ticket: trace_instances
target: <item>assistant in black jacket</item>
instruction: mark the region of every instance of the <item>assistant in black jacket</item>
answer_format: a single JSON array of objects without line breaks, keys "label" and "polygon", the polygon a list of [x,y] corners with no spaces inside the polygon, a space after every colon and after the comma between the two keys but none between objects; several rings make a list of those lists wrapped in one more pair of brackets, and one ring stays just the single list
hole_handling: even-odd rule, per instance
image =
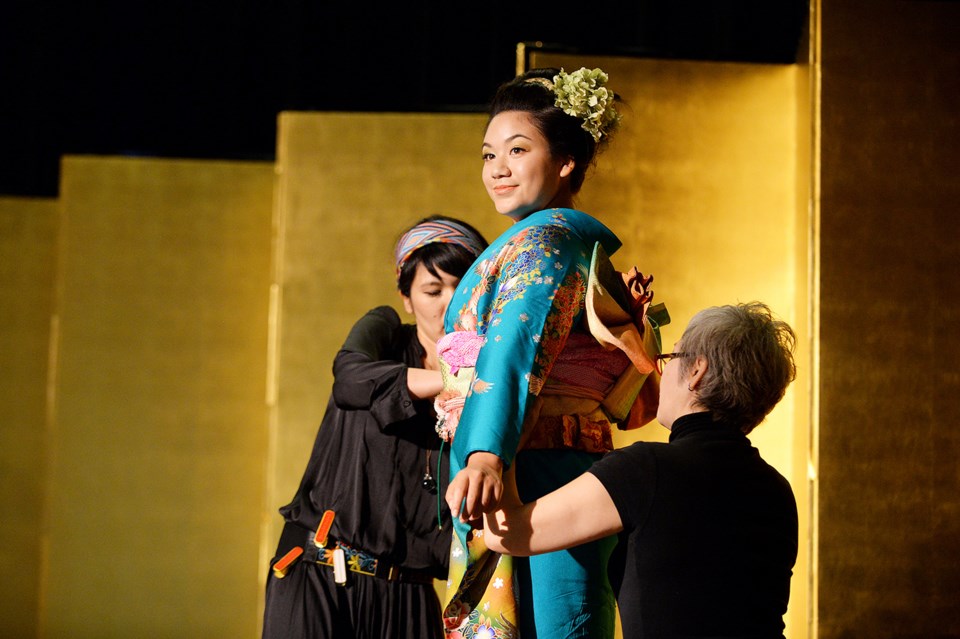
[{"label": "assistant in black jacket", "polygon": [[[403,234],[396,247],[398,286],[405,309],[415,317],[416,324],[403,324],[394,308],[385,305],[369,311],[354,325],[333,363],[333,390],[298,491],[292,501],[279,510],[286,521],[268,577],[263,632],[264,638],[317,637],[331,638],[442,637],[441,612],[433,580],[446,578],[451,532],[449,513],[439,500],[448,476],[447,455],[435,430],[436,417],[431,400],[442,388],[435,343],[443,333],[443,316],[457,283],[487,243],[477,231],[461,221],[434,216],[418,223]],[[338,580],[334,567],[338,554],[343,560],[345,578]],[[315,541],[318,528],[326,536],[322,548]],[[321,528],[328,510],[332,518]]]}]

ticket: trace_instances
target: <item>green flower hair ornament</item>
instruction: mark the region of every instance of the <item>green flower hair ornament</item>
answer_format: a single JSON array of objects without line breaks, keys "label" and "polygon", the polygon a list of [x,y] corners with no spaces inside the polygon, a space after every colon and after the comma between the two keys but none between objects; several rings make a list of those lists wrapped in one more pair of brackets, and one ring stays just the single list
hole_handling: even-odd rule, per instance
[{"label": "green flower hair ornament", "polygon": [[582,128],[591,134],[596,143],[605,135],[610,135],[619,124],[620,115],[614,107],[615,94],[604,86],[609,76],[599,68],[590,70],[584,67],[568,75],[563,69],[553,78],[553,91],[556,97],[555,105],[566,113],[583,120]]}]

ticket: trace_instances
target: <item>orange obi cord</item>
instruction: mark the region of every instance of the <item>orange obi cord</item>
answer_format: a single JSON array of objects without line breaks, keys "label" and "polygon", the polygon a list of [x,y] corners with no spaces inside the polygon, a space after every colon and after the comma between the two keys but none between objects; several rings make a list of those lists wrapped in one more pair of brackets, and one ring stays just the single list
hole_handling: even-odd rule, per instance
[{"label": "orange obi cord", "polygon": [[294,547],[272,566],[274,576],[278,579],[285,577],[291,565],[302,555],[304,551],[302,547]]},{"label": "orange obi cord", "polygon": [[326,545],[328,535],[335,517],[334,511],[330,510],[326,510],[322,517],[315,535],[314,542],[317,547],[322,548]]}]

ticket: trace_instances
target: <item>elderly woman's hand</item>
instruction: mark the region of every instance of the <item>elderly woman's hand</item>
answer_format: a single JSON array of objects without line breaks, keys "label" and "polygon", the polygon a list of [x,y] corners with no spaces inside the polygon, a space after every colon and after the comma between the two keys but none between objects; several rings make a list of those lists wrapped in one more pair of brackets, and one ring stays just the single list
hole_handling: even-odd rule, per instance
[{"label": "elderly woman's hand", "polygon": [[482,525],[482,515],[495,509],[499,506],[504,490],[502,475],[502,460],[494,454],[486,452],[473,452],[468,459],[466,467],[459,471],[450,483],[445,496],[452,517],[459,517],[461,522]]}]

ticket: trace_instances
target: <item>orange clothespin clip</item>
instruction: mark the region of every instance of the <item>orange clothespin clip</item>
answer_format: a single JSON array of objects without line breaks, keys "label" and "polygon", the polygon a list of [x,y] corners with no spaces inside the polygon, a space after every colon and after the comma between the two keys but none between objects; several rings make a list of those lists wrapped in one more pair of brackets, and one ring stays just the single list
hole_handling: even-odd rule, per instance
[{"label": "orange clothespin clip", "polygon": [[285,577],[290,567],[303,553],[303,547],[294,547],[272,566],[274,576],[278,579]]},{"label": "orange clothespin clip", "polygon": [[334,511],[330,510],[326,510],[322,517],[315,535],[314,542],[317,547],[322,548],[326,547],[327,538],[333,522],[335,515]]}]

